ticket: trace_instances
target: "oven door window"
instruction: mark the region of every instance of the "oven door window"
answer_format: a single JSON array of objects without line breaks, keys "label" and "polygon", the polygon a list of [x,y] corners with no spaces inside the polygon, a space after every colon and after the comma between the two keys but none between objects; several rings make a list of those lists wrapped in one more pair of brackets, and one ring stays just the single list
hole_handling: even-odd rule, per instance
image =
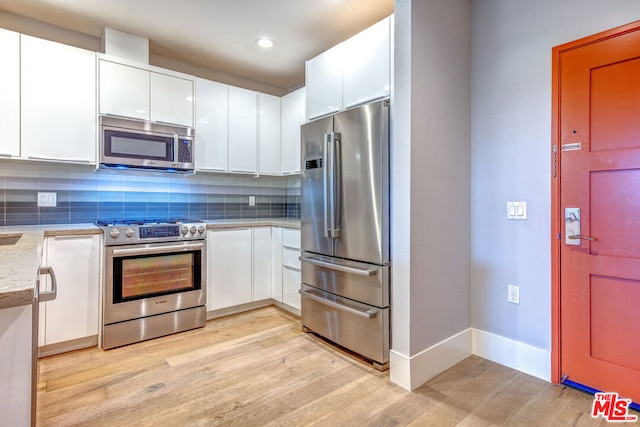
[{"label": "oven door window", "polygon": [[113,259],[114,280],[113,287],[113,303],[117,303],[157,296],[201,289],[201,251],[196,251],[117,258]]}]

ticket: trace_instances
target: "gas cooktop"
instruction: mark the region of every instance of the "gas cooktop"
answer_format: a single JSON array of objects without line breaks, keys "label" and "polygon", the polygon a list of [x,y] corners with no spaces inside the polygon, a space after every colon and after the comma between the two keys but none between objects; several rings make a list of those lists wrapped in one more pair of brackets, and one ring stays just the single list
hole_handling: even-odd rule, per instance
[{"label": "gas cooktop", "polygon": [[175,224],[198,223],[204,222],[201,220],[185,218],[166,218],[164,219],[118,219],[98,220],[95,224],[101,227],[113,226],[142,225],[152,225],[156,224],[160,225],[167,224]]}]

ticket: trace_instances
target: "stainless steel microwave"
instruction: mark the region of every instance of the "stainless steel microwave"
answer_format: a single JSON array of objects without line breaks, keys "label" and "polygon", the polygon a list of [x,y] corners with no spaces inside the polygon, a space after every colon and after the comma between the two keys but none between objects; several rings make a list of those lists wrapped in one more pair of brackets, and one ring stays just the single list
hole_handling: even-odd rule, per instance
[{"label": "stainless steel microwave", "polygon": [[194,164],[193,129],[165,124],[119,118],[107,116],[100,116],[100,163],[102,168],[132,168],[137,169],[160,170],[172,172],[193,172]]}]

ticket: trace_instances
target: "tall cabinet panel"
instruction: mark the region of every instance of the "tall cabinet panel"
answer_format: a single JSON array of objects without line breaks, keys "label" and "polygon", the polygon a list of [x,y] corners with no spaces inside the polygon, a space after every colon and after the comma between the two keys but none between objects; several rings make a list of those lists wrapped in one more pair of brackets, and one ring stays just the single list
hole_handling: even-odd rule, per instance
[{"label": "tall cabinet panel", "polygon": [[340,44],[306,62],[306,67],[307,119],[309,120],[342,110],[343,106],[342,95],[342,74],[343,46]]},{"label": "tall cabinet panel", "polygon": [[300,173],[300,169],[301,128],[305,121],[305,88],[301,88],[281,98],[281,172],[286,175],[291,174]]},{"label": "tall cabinet panel", "polygon": [[0,157],[20,156],[20,49],[19,34],[8,30],[0,29],[0,56],[2,59],[2,66],[0,66],[0,136]]},{"label": "tall cabinet panel", "polygon": [[272,297],[272,261],[271,257],[272,247],[272,232],[271,227],[255,227],[253,230],[253,301],[261,301]]},{"label": "tall cabinet panel", "polygon": [[232,86],[229,86],[229,170],[233,172],[238,172],[255,173],[257,170],[257,163],[258,121],[257,117],[258,97],[258,93],[253,91]]},{"label": "tall cabinet panel", "polygon": [[228,171],[228,121],[229,117],[228,100],[228,85],[199,78],[195,78],[196,104],[196,130],[195,135],[196,169],[206,171]]},{"label": "tall cabinet panel", "polygon": [[259,172],[262,174],[281,174],[280,154],[281,134],[280,128],[281,112],[281,101],[279,97],[274,96],[262,93],[259,93]]},{"label": "tall cabinet panel", "polygon": [[100,101],[99,110],[100,114],[108,114],[145,120],[150,120],[149,101],[150,95],[150,73],[146,70],[126,65],[104,60],[100,60]]},{"label": "tall cabinet panel", "polygon": [[96,151],[97,123],[96,116],[96,53],[85,50],[28,36],[21,35],[21,117],[22,157],[51,159],[71,162],[92,163],[97,162]]}]

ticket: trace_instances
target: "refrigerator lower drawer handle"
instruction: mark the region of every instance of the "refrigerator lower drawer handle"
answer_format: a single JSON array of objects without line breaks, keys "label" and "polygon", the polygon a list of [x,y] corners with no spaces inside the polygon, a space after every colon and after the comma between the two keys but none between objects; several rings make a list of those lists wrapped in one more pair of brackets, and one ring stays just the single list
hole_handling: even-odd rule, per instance
[{"label": "refrigerator lower drawer handle", "polygon": [[336,264],[308,257],[299,257],[299,261],[306,262],[316,265],[330,269],[343,272],[366,276],[372,276],[377,274],[377,268],[363,269]]},{"label": "refrigerator lower drawer handle", "polygon": [[319,296],[313,294],[307,291],[300,289],[299,292],[302,296],[307,297],[325,305],[336,308],[367,319],[371,319],[377,316],[379,311],[378,309],[370,309],[365,311],[361,311],[338,303],[333,301],[328,300]]}]

